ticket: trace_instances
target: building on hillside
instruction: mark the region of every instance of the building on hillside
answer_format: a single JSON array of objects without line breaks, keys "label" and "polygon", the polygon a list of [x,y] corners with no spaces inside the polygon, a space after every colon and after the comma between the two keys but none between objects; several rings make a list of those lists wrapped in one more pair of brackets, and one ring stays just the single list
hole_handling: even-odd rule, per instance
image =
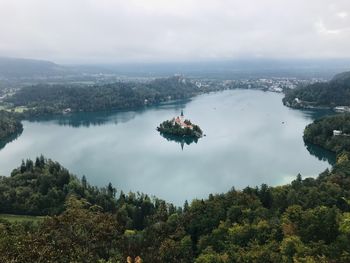
[{"label": "building on hillside", "polygon": [[67,108],[63,110],[63,114],[67,114],[72,112],[71,108]]},{"label": "building on hillside", "polygon": [[342,135],[342,131],[338,130],[333,130],[333,136],[337,136]]},{"label": "building on hillside", "polygon": [[334,108],[334,111],[342,113],[345,112],[350,112],[350,107],[348,106],[338,106]]}]

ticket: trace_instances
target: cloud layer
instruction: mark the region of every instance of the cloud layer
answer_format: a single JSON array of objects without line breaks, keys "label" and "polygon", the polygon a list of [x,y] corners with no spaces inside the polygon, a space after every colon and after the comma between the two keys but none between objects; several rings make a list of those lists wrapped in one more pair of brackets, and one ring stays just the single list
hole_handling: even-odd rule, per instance
[{"label": "cloud layer", "polygon": [[0,56],[11,56],[50,59],[60,62],[76,63],[125,62],[192,61],[216,59],[249,58],[337,58],[350,57],[350,0],[188,0],[51,0],[0,0]]}]

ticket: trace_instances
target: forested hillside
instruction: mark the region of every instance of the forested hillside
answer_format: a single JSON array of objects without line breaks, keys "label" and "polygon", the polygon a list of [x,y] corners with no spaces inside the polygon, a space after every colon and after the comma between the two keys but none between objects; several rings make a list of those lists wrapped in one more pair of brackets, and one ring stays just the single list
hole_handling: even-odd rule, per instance
[{"label": "forested hillside", "polygon": [[148,83],[121,82],[97,86],[78,86],[56,85],[39,85],[23,88],[13,96],[8,98],[7,102],[14,104],[14,106],[24,106],[30,109],[27,113],[31,115],[35,114],[52,113],[62,113],[63,110],[69,108],[72,112],[81,111],[125,110],[139,108],[148,105],[152,105],[172,99],[182,99],[190,97],[198,93],[199,88],[189,81],[181,77],[171,77],[173,78],[158,79]]},{"label": "forested hillside", "polygon": [[[343,151],[350,152],[350,114],[339,114],[341,115],[330,116],[326,117],[316,120],[311,124],[306,127],[304,133],[304,140],[307,142],[312,143],[339,154]],[[333,134],[334,130],[340,131],[343,134],[335,136]]]},{"label": "forested hillside", "polygon": [[1,212],[57,215],[48,217],[38,223],[12,223],[2,220],[0,224],[0,262],[126,262],[127,257],[141,257],[144,262],[195,262],[199,263],[220,262],[350,262],[350,163],[348,155],[342,153],[332,171],[324,171],[317,179],[297,177],[291,184],[275,187],[264,185],[258,188],[248,187],[242,190],[233,189],[225,194],[211,195],[205,200],[193,200],[189,205],[187,201],[181,209],[158,199],[151,199],[146,195],[129,193],[125,194],[114,189],[111,185],[101,189],[89,185],[84,178],[80,180],[57,163],[39,156],[34,162],[28,160],[12,172],[11,177],[0,179],[0,188]]},{"label": "forested hillside", "polygon": [[346,106],[350,106],[350,72],[345,72],[335,76],[332,80],[326,83],[316,83],[308,86],[295,89],[287,92],[283,101],[286,105],[298,108],[317,107],[325,107]]},{"label": "forested hillside", "polygon": [[21,123],[17,115],[4,111],[0,110],[0,142],[9,138],[10,137],[22,132],[23,128]]},{"label": "forested hillside", "polygon": [[71,174],[59,164],[50,160],[46,160],[42,155],[34,161],[30,160],[23,161],[20,167],[13,170],[10,177],[2,177],[0,180],[0,213],[24,214],[31,215],[53,215],[61,213],[64,209],[64,204],[67,196],[73,194],[81,197],[95,204],[99,205],[106,211],[112,211],[115,206],[114,196],[115,190],[110,184],[107,188],[100,189],[90,186],[86,181],[84,177],[81,181]]}]

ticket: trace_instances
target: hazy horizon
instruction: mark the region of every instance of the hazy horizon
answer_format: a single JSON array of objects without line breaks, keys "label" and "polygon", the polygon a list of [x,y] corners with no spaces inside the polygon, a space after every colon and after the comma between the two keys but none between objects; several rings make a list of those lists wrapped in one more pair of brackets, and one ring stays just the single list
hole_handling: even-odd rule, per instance
[{"label": "hazy horizon", "polygon": [[277,60],[294,59],[331,59],[350,58],[350,51],[347,46],[350,41],[350,2],[345,0],[333,1],[328,0],[316,1],[288,0],[284,1],[274,0],[229,1],[191,0],[150,0],[146,1],[136,0],[123,1],[101,0],[52,1],[36,0],[0,0],[0,56],[48,60],[63,64],[112,64],[135,63],[178,63],[254,59],[273,59]]}]

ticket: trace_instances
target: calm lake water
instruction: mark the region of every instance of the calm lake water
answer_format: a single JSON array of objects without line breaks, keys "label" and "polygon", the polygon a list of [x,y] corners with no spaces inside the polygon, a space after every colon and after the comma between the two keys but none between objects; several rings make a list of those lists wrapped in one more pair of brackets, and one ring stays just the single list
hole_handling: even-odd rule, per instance
[{"label": "calm lake water", "polygon": [[[54,119],[29,122],[24,120],[24,133],[0,150],[0,174],[9,175],[12,169],[20,165],[21,159],[34,158],[41,154],[58,162],[79,176],[85,175],[92,185],[104,186],[111,182],[118,190],[145,192],[181,206],[186,199],[205,198],[210,193],[218,193],[227,191],[233,186],[238,189],[247,186],[254,186],[263,184],[276,185],[288,183],[300,172],[303,177],[316,176],[331,165],[334,156],[316,147],[305,146],[302,137],[304,127],[326,112],[317,112],[293,110],[283,106],[281,94],[250,90],[232,90],[198,96],[188,101],[176,102],[140,111],[105,113],[89,113],[64,116]],[[187,118],[200,125],[206,135],[196,143],[174,141],[163,137],[155,129],[163,120],[169,119],[180,114],[182,108]]]}]

